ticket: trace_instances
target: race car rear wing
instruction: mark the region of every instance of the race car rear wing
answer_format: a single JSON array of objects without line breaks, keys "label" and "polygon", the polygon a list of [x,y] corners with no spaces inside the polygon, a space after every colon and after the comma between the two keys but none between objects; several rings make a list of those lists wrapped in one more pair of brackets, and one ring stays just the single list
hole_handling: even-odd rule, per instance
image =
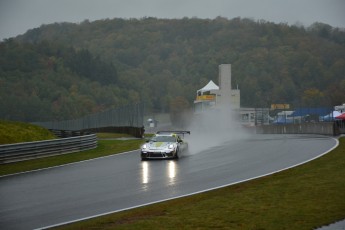
[{"label": "race car rear wing", "polygon": [[164,134],[162,133],[171,134],[189,134],[192,132],[188,131],[177,131],[173,130],[175,131],[157,131],[157,134]]},{"label": "race car rear wing", "polygon": [[185,134],[189,134],[192,132],[188,131],[177,131],[173,130],[175,131],[157,131],[157,134],[179,134],[181,135],[182,133],[182,138],[183,136],[183,139]]}]

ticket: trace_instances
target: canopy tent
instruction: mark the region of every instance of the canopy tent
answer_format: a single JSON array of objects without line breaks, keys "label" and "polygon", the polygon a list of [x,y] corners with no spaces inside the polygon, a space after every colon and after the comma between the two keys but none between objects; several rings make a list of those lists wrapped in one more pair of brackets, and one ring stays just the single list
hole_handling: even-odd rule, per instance
[{"label": "canopy tent", "polygon": [[336,119],[343,120],[345,120],[345,113],[342,113],[342,114],[336,117]]},{"label": "canopy tent", "polygon": [[333,110],[329,108],[325,108],[319,107],[321,108],[297,108],[292,115],[292,116],[296,117],[297,116],[316,115],[320,116],[324,116],[328,114]]},{"label": "canopy tent", "polygon": [[217,86],[211,79],[210,82],[205,86],[201,89],[200,88],[197,92],[199,96],[199,93],[201,93],[213,90],[219,90],[219,86]]}]

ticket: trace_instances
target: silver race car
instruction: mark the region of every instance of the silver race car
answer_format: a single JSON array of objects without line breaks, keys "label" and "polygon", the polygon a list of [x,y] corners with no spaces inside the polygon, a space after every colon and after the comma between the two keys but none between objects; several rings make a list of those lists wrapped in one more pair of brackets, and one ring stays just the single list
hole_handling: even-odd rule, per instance
[{"label": "silver race car", "polygon": [[177,159],[180,153],[188,151],[188,143],[183,140],[184,134],[190,134],[190,131],[159,131],[149,140],[141,146],[141,160],[152,159]]}]

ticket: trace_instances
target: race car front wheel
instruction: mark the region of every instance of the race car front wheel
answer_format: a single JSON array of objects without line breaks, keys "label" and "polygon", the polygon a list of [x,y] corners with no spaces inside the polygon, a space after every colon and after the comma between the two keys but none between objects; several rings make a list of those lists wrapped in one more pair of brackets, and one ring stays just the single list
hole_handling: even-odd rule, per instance
[{"label": "race car front wheel", "polygon": [[178,159],[179,158],[178,153],[179,153],[179,149],[177,148],[175,155],[175,159]]}]

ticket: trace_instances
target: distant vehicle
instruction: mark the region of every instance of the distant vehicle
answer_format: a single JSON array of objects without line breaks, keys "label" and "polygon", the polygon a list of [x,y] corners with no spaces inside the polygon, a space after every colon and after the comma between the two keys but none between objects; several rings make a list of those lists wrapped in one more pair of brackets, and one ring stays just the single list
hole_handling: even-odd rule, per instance
[{"label": "distant vehicle", "polygon": [[178,159],[180,153],[188,151],[188,143],[182,139],[185,134],[190,134],[190,131],[158,131],[151,139],[141,146],[141,160],[156,159]]}]

